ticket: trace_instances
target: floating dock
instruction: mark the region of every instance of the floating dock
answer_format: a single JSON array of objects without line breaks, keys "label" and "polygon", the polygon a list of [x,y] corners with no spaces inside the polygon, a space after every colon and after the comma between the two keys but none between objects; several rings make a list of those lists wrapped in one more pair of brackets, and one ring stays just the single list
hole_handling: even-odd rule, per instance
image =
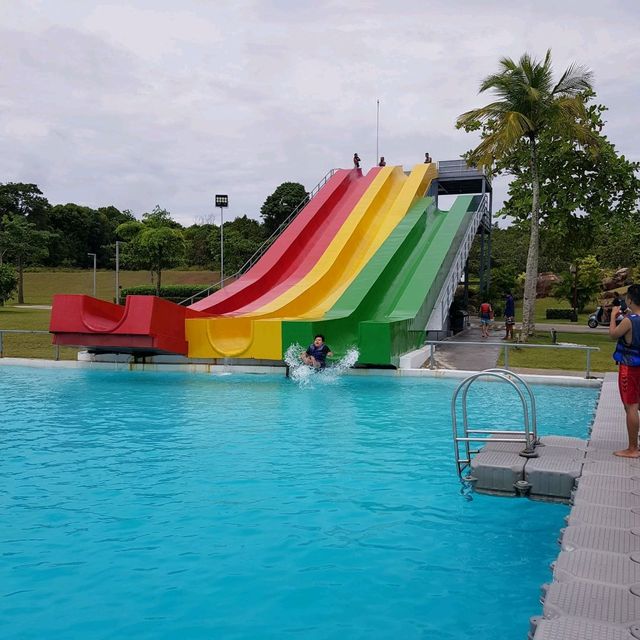
[{"label": "floating dock", "polygon": [[625,417],[617,387],[617,375],[613,373],[605,376],[592,430],[582,461],[582,467],[572,499],[572,508],[560,537],[561,552],[553,565],[553,582],[542,587],[543,616],[532,618],[529,637],[535,640],[640,640],[640,460],[614,457],[611,452],[627,447]]}]

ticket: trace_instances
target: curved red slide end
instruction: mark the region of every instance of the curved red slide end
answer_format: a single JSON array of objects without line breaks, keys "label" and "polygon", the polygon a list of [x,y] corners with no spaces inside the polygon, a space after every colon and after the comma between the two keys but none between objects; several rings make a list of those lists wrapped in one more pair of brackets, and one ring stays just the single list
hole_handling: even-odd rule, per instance
[{"label": "curved red slide end", "polygon": [[84,295],[59,294],[54,296],[49,330],[53,335],[53,344],[80,346],[120,352],[168,353],[186,355],[188,351],[188,344],[185,338],[185,318],[197,315],[183,307],[154,296],[128,296],[124,307]]}]

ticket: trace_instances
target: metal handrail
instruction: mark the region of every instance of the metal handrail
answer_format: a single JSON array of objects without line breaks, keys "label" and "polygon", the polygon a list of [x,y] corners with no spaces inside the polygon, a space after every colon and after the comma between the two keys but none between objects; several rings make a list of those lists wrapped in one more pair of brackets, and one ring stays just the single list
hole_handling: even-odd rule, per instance
[{"label": "metal handrail", "polygon": [[284,231],[298,214],[311,200],[339,169],[335,168],[328,171],[324,176],[295,208],[283,222],[278,227],[258,248],[246,262],[242,265],[238,271],[226,277],[218,284],[213,285],[179,302],[180,305],[193,304],[196,298],[200,298],[208,296],[215,289],[222,288],[226,282],[235,280],[251,268],[264,254],[275,241]]},{"label": "metal handrail", "polygon": [[[45,330],[18,330],[0,329],[0,358],[4,358],[4,334],[50,334],[50,332]],[[57,344],[54,345],[55,351],[55,360],[58,361],[60,354],[60,346]]]},{"label": "metal handrail", "polygon": [[[462,479],[462,473],[471,464],[471,455],[479,451],[470,449],[470,442],[478,443],[495,442],[523,443],[525,447],[521,453],[528,457],[535,457],[535,447],[538,443],[536,419],[530,421],[528,404],[521,390],[512,378],[516,379],[527,389],[530,399],[534,398],[530,388],[522,378],[511,372],[498,369],[490,369],[474,374],[464,379],[457,387],[452,398],[451,407],[454,450],[458,475]],[[524,420],[524,427],[522,431],[518,431],[506,429],[470,429],[468,422],[467,397],[469,389],[474,382],[483,377],[489,377],[505,381],[513,387],[519,396],[522,403]],[[457,399],[462,390],[462,420],[463,436],[458,436],[458,420],[456,410]],[[465,457],[460,457],[460,444],[464,444]],[[531,414],[535,414],[535,399],[532,400]]]},{"label": "metal handrail", "polygon": [[536,443],[537,441],[537,414],[535,397],[530,386],[523,377],[516,373],[504,368],[492,368],[484,370],[487,372],[501,373],[515,379],[524,387],[527,392],[531,406],[532,430],[536,437]]},{"label": "metal handrail", "polygon": [[600,351],[600,348],[586,345],[567,345],[515,343],[504,342],[498,343],[471,341],[466,342],[456,341],[441,340],[439,341],[425,341],[423,344],[430,347],[429,363],[429,369],[436,369],[435,362],[436,345],[455,346],[475,346],[504,348],[505,352],[504,357],[504,370],[509,371],[513,375],[509,368],[509,359],[508,355],[509,349],[518,348],[549,348],[563,350],[578,350],[586,352],[586,371],[585,378],[591,378],[591,351]]}]

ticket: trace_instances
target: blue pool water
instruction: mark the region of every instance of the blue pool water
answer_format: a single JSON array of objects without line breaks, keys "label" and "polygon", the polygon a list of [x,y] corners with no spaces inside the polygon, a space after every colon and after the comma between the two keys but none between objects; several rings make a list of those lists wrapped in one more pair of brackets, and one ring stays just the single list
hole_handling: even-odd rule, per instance
[{"label": "blue pool water", "polygon": [[[567,506],[461,493],[453,460],[449,405],[456,381],[349,377],[301,388],[289,380],[272,377],[49,370],[4,367],[0,375],[1,464],[0,469],[0,618],[3,638],[39,639],[162,638],[446,639],[524,639],[530,615],[539,613],[539,585],[549,579],[548,563],[558,554],[556,541]],[[540,432],[585,436],[597,398],[596,390],[537,386]],[[517,421],[518,405],[506,388],[493,384],[478,389],[471,403],[483,405],[475,420]]]}]

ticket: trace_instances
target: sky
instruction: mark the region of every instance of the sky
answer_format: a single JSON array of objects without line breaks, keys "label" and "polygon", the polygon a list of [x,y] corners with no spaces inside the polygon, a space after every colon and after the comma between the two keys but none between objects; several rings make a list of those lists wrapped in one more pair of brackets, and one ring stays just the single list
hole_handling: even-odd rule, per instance
[{"label": "sky", "polygon": [[[256,218],[266,197],[283,181],[300,182],[310,191],[332,167],[351,167],[353,152],[358,152],[366,169],[376,164],[376,143],[389,164],[400,164],[409,169],[429,152],[435,161],[455,159],[476,144],[476,136],[454,129],[457,116],[492,99],[477,92],[482,78],[497,70],[500,57],[518,58],[526,51],[540,58],[551,48],[557,74],[574,61],[593,69],[598,100],[609,107],[605,132],[625,157],[640,161],[640,137],[637,102],[640,95],[640,4],[636,0],[526,1],[483,0],[379,2],[375,0],[112,0],[0,0],[0,182],[35,182],[52,204],[72,202],[93,207],[112,205],[132,211],[138,218],[158,204],[184,225],[215,220],[214,194],[228,194],[230,204],[224,220],[243,215]],[[495,210],[506,196],[507,180],[501,177],[494,182]],[[377,99],[380,103],[379,135],[376,141]]]}]

